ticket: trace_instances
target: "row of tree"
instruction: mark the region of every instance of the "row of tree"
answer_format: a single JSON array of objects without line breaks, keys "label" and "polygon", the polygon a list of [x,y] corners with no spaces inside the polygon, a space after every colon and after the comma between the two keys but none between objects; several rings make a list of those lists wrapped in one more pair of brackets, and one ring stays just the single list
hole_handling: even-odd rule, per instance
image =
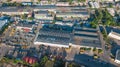
[{"label": "row of tree", "polygon": [[48,60],[50,59],[46,56],[44,56],[41,60],[41,61],[36,63],[31,66],[34,67],[64,67],[65,66],[65,62],[61,59],[58,59],[54,58],[54,60]]},{"label": "row of tree", "polygon": [[91,23],[92,26],[95,27],[99,24],[101,24],[107,26],[116,26],[117,25],[113,17],[108,11],[107,9],[96,9],[95,12],[94,18],[92,22]]},{"label": "row of tree", "polygon": [[23,6],[22,3],[19,3],[15,2],[13,3],[3,3],[2,6],[19,6],[17,7],[22,6]]}]

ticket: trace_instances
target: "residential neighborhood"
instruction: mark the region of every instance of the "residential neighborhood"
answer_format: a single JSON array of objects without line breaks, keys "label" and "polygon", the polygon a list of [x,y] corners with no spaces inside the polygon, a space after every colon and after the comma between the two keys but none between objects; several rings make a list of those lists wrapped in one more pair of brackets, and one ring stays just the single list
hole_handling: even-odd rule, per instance
[{"label": "residential neighborhood", "polygon": [[120,0],[0,0],[0,67],[120,67]]}]

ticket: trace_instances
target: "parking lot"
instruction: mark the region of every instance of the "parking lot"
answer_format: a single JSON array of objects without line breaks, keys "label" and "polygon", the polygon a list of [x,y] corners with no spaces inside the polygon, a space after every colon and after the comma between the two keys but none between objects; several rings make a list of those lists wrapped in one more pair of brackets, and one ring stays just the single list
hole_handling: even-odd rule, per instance
[{"label": "parking lot", "polygon": [[5,43],[9,45],[19,44],[24,45],[33,45],[34,37],[35,35],[30,33],[26,33],[17,31],[13,32],[16,33],[12,36],[8,36],[2,41]]},{"label": "parking lot", "polygon": [[6,44],[1,44],[0,47],[0,59],[5,56],[8,52],[10,50],[14,48],[12,47],[4,45]]}]

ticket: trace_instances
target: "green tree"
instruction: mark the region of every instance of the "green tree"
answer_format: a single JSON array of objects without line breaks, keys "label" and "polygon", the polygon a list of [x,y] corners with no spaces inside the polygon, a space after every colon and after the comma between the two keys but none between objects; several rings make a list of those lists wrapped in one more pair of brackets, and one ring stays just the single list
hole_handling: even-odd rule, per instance
[{"label": "green tree", "polygon": [[28,20],[33,20],[34,18],[33,17],[29,17]]},{"label": "green tree", "polygon": [[87,0],[78,0],[78,2],[85,2]]},{"label": "green tree", "polygon": [[39,3],[41,0],[38,0]]},{"label": "green tree", "polygon": [[18,7],[23,5],[21,3],[17,3],[16,6]]},{"label": "green tree", "polygon": [[13,1],[11,0],[7,0],[7,2]]},{"label": "green tree", "polygon": [[47,61],[48,61],[48,57],[46,56],[45,56],[41,59],[40,66],[44,66]]},{"label": "green tree", "polygon": [[102,53],[104,51],[102,49],[98,49],[98,53]]},{"label": "green tree", "polygon": [[97,50],[95,46],[93,49],[93,51],[96,51]]},{"label": "green tree", "polygon": [[109,21],[108,19],[105,23],[106,26],[109,26],[111,23],[110,19]]},{"label": "green tree", "polygon": [[39,64],[40,63],[35,63],[31,66],[34,67],[40,67]]},{"label": "green tree", "polygon": [[97,24],[93,21],[91,22],[90,23],[92,27],[92,28],[96,28],[97,26]]},{"label": "green tree", "polygon": [[54,62],[49,60],[45,63],[45,67],[53,67],[54,63]]},{"label": "green tree", "polygon": [[69,67],[73,67],[73,64],[72,63],[67,66]]},{"label": "green tree", "polygon": [[22,14],[21,17],[22,19],[26,19],[27,18],[27,14]]},{"label": "green tree", "polygon": [[72,4],[73,0],[68,0],[69,3]]},{"label": "green tree", "polygon": [[111,4],[110,2],[109,7],[112,8],[113,6],[112,2]]},{"label": "green tree", "polygon": [[72,62],[73,63],[69,63],[68,66],[69,67],[82,67],[77,64]]}]

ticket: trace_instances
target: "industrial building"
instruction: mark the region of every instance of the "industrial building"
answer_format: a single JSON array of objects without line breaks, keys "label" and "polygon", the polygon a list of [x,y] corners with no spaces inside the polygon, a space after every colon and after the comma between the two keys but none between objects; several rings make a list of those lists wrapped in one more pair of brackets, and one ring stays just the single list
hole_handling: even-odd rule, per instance
[{"label": "industrial building", "polygon": [[69,46],[80,47],[78,48],[83,47],[95,48],[94,47],[101,49],[101,45],[98,33],[98,30],[94,29],[84,28],[74,28],[68,25],[68,27],[63,25],[56,24],[52,26],[49,26],[41,28],[39,32],[34,41],[34,44],[37,45],[44,45],[49,46],[60,47],[69,48]]},{"label": "industrial building", "polygon": [[120,64],[120,50],[117,50],[115,60],[116,63]]},{"label": "industrial building", "polygon": [[108,37],[115,39],[120,40],[120,34],[112,31],[112,32],[109,33]]},{"label": "industrial building", "polygon": [[74,30],[74,35],[72,39],[72,45],[78,47],[86,47],[90,48],[88,47],[92,48],[96,47],[97,48],[101,48],[101,45],[98,33],[98,30],[89,28],[84,28],[76,27]]},{"label": "industrial building", "polygon": [[[69,31],[59,30],[58,28],[54,29],[50,28],[52,29],[46,27],[42,27],[44,28],[41,28],[38,34],[35,39],[34,44],[37,45],[43,45],[41,44],[48,46],[61,47],[69,48],[70,41],[71,37],[71,35]],[[54,26],[53,28],[55,28]],[[56,27],[57,27],[57,26],[56,25]]]},{"label": "industrial building", "polygon": [[35,14],[35,19],[44,20],[53,20],[54,18],[54,16],[51,16],[53,15],[49,13],[51,12],[44,10],[40,10],[42,11],[37,11]]},{"label": "industrial building", "polygon": [[24,21],[26,22],[19,22],[17,25],[16,30],[18,31],[27,32],[31,32],[35,23],[34,22],[30,22]]},{"label": "industrial building", "polygon": [[1,7],[0,13],[2,14],[13,15],[18,15],[25,14],[29,14],[30,11],[31,13],[31,9],[28,9],[24,7],[19,8],[15,7],[5,7],[7,8]]},{"label": "industrial building", "polygon": [[[2,7],[0,11],[0,13],[4,14],[13,15],[30,14],[28,13],[32,11],[37,12],[38,10],[38,14],[35,14],[35,18],[40,19],[53,19],[53,17],[49,16],[48,17],[48,12],[50,12],[55,13],[53,14],[57,16],[55,17],[61,17],[65,18],[69,17],[67,18],[73,17],[77,17],[85,19],[89,18],[89,13],[87,9],[87,7],[77,6],[63,6],[49,5],[37,5],[35,6],[34,6],[30,7],[32,6],[26,7],[18,7],[20,8],[14,7],[8,7],[6,8]],[[26,5],[26,2],[22,3],[25,5]],[[43,13],[42,15],[41,17],[41,13]],[[46,12],[46,17],[45,15]],[[44,13],[44,18],[43,16]]]}]

